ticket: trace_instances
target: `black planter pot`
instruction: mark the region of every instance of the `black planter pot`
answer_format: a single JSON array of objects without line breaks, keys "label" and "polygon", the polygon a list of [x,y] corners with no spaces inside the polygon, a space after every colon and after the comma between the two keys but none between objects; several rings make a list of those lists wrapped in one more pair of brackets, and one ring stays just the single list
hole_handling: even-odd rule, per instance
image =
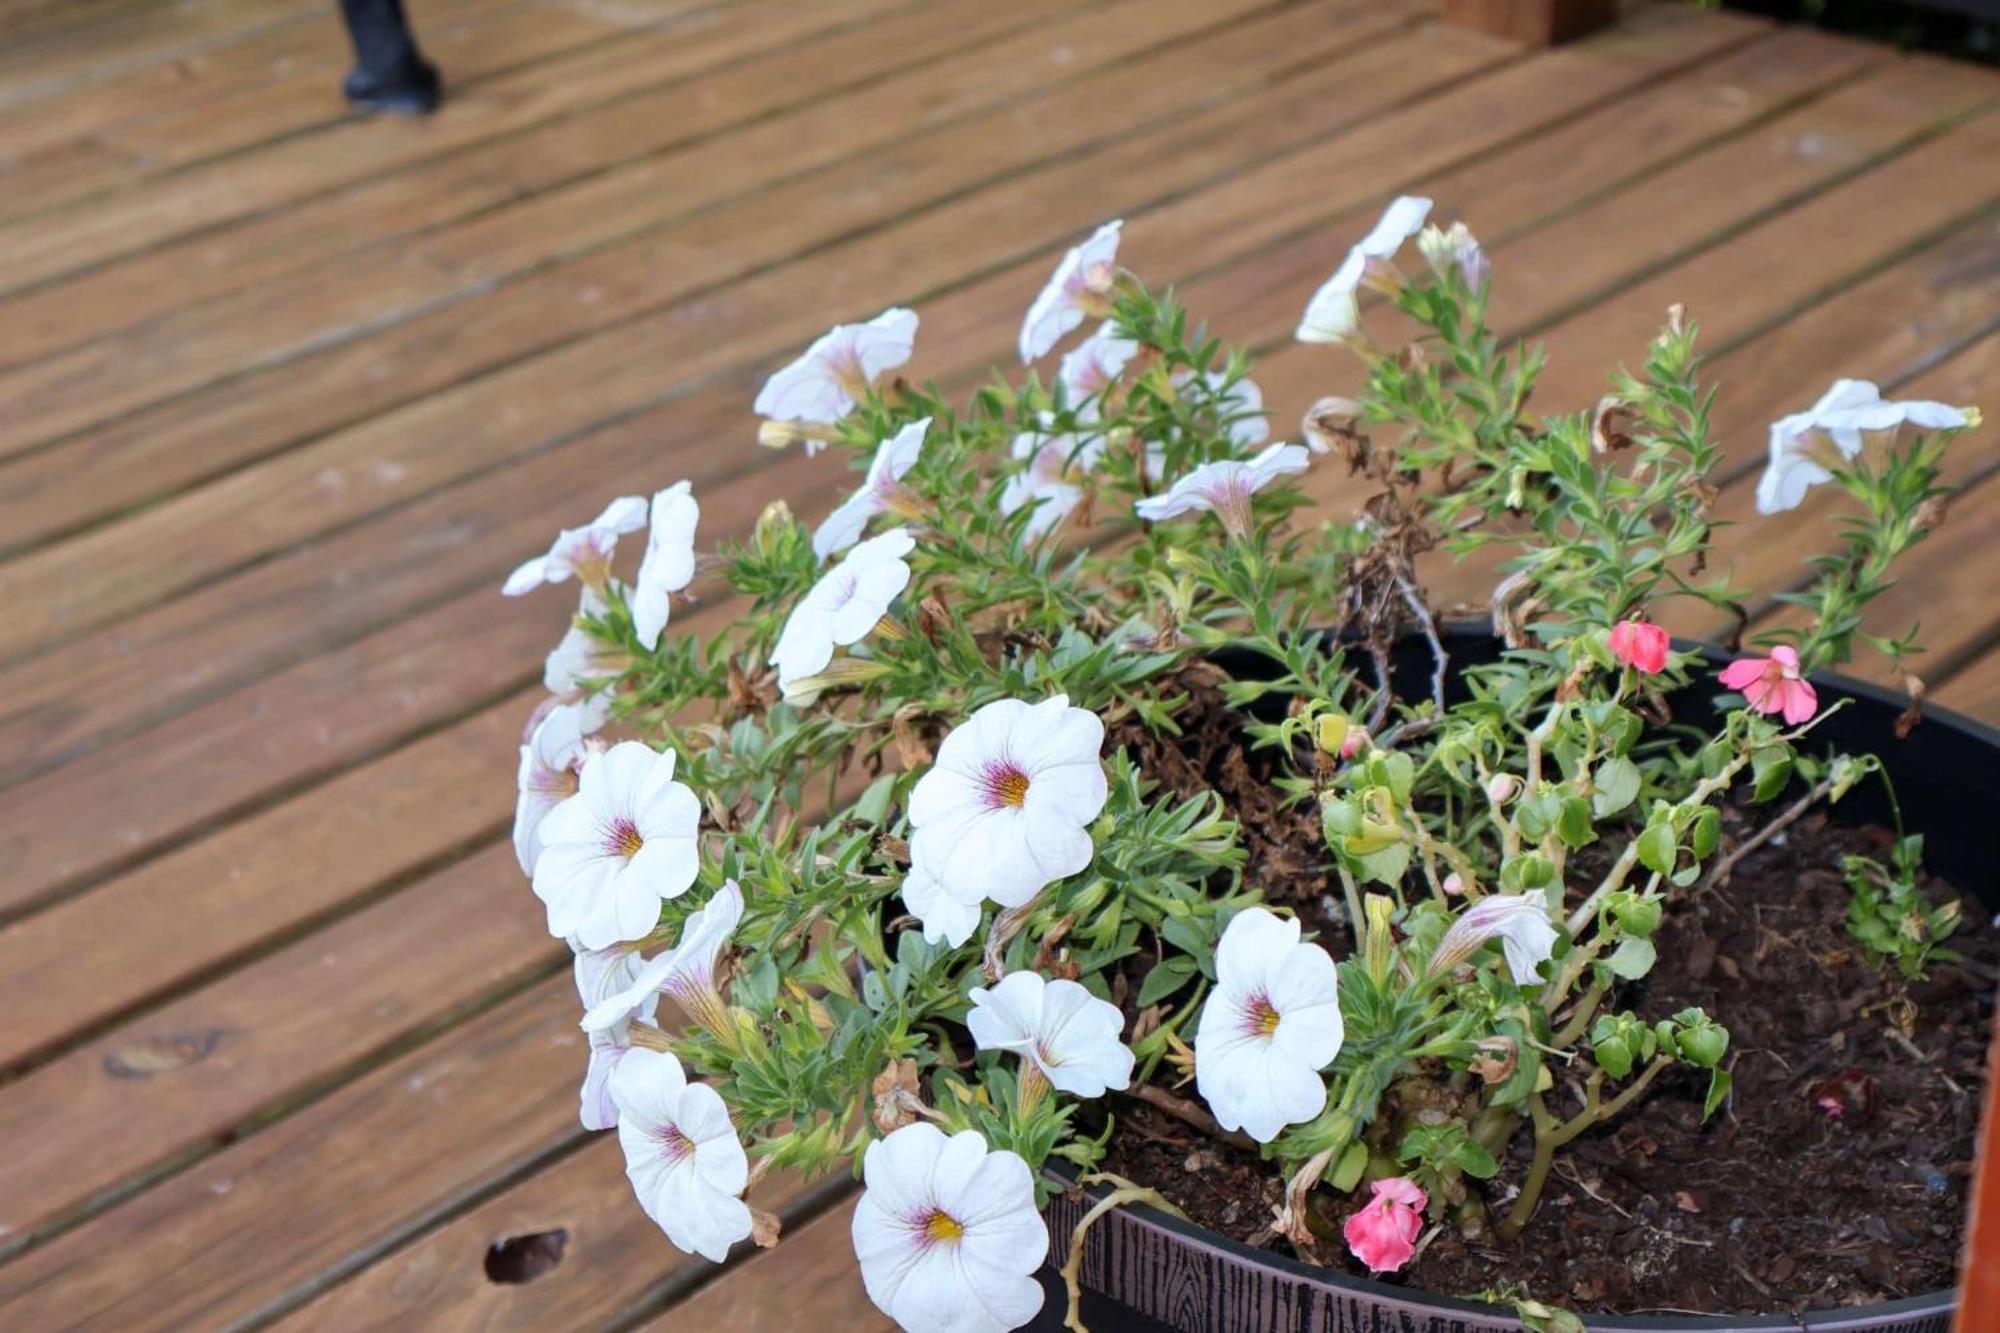
[{"label": "black planter pot", "polygon": [[[1095,1333],[1516,1333],[1524,1327],[1509,1309],[1444,1297],[1313,1267],[1140,1206],[1115,1209],[1095,1222],[1087,1236],[1082,1274],[1084,1320]],[[2000,731],[1942,710],[1931,710],[1907,739],[1897,740],[1892,729],[1903,702],[1875,686],[1834,675],[1813,677],[1822,705],[1852,701],[1813,733],[1824,749],[1879,755],[1891,779],[1908,829],[1926,834],[1926,865],[1989,910],[2000,909],[2000,820],[1993,815],[1992,776],[2000,764]],[[1728,1333],[1770,1330],[1818,1333],[1950,1333],[1956,1294],[1941,1291],[1888,1303],[1810,1313],[1755,1316],[1590,1316],[1585,1323],[1597,1333]],[[1051,1234],[1050,1262],[1041,1275],[1048,1297],[1034,1329],[1061,1329],[1066,1299],[1056,1268],[1066,1257],[1074,1228],[1101,1190],[1057,1195],[1045,1211]],[[1890,823],[1890,804],[1880,782],[1868,782],[1830,810],[1844,824]],[[1713,698],[1722,692],[1710,670],[1672,698],[1677,717],[1698,725],[1714,716]],[[1447,637],[1454,664],[1491,660],[1499,650],[1490,634],[1458,629]],[[1429,656],[1420,643],[1408,645],[1396,664],[1398,691],[1427,690]],[[1682,651],[1699,651],[1717,667],[1728,659],[1706,647],[1680,643]]]}]

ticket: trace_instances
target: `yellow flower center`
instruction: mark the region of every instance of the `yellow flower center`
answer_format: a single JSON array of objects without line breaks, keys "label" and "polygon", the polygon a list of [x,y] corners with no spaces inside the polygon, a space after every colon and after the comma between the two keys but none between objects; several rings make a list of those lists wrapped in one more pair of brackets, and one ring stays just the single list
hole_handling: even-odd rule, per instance
[{"label": "yellow flower center", "polygon": [[955,1218],[941,1210],[933,1210],[923,1221],[922,1232],[926,1239],[932,1242],[945,1243],[954,1242],[962,1238],[965,1233],[964,1228]]},{"label": "yellow flower center", "polygon": [[632,821],[622,820],[615,823],[611,831],[610,845],[613,852],[629,860],[638,854],[644,845],[644,839]]},{"label": "yellow flower center", "polygon": [[1259,996],[1251,1001],[1250,1010],[1252,1029],[1255,1034],[1267,1038],[1274,1036],[1279,1026],[1281,1017],[1267,997]]},{"label": "yellow flower center", "polygon": [[1005,805],[1018,808],[1023,806],[1030,787],[1029,777],[1018,770],[1008,770],[997,777],[994,783],[994,790],[998,800]]}]

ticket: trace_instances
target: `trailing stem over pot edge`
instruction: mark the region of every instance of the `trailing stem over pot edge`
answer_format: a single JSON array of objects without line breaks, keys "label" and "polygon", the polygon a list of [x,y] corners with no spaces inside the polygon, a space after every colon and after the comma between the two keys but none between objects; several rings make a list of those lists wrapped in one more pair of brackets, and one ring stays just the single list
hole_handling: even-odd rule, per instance
[{"label": "trailing stem over pot edge", "polygon": [[[1647,974],[1665,905],[1717,866],[1724,794],[1765,802],[1799,785],[1766,834],[1872,773],[1869,756],[1812,757],[1798,745],[1823,714],[1806,676],[1869,643],[1900,665],[1915,645],[1860,632],[1893,560],[1941,520],[1940,452],[1977,413],[1937,403],[1893,403],[1854,380],[1773,426],[1761,508],[1790,508],[1811,484],[1837,485],[1853,505],[1796,601],[1807,614],[1722,673],[1734,701],[1708,735],[1670,724],[1662,700],[1693,668],[1648,616],[1671,597],[1735,608],[1747,597],[1706,570],[1717,447],[1680,310],[1592,413],[1535,419],[1526,412],[1540,353],[1501,347],[1484,322],[1489,262],[1464,224],[1426,227],[1428,200],[1399,199],[1310,302],[1298,336],[1362,359],[1366,391],[1313,406],[1300,444],[1272,443],[1248,363],[1119,264],[1116,222],[1068,253],[1024,321],[1019,348],[1031,365],[1091,320],[1052,378],[996,379],[962,408],[892,375],[911,355],[919,317],[903,309],[830,331],[765,387],[760,442],[846,454],[866,475],[817,532],[774,499],[747,538],[697,556],[698,500],[684,483],[616,502],[509,578],[508,593],[575,578],[583,594],[522,747],[516,844],[555,932],[574,946],[591,1047],[583,1122],[618,1129],[641,1203],[678,1246],[712,1256],[778,1230],[742,1196],[769,1169],[860,1171],[854,1238],[869,1296],[906,1329],[1015,1327],[1040,1308],[1042,1164],[1095,1165],[1126,1095],[1259,1147],[1286,1188],[1267,1231],[1308,1257],[1341,1242],[1376,1273],[1398,1272],[1438,1226],[1523,1238],[1556,1154],[1681,1065],[1708,1072],[1710,1113],[1728,1096],[1726,1015],[1619,1011],[1620,984]],[[1193,688],[1219,690],[1284,801],[1319,811],[1328,905],[1319,939],[1246,880],[1240,831],[1218,795],[1172,796],[1106,730],[1173,736]],[[1450,664],[1416,574],[1420,554],[1497,544],[1510,552],[1491,615],[1509,650],[1491,665]],[[1910,971],[1939,956],[1956,916],[1916,896],[1912,839],[1889,864],[1852,866],[1856,940]],[[1429,697],[1391,696],[1390,645],[1415,633],[1434,653]],[[1378,347],[1362,324],[1363,301],[1388,303],[1421,329],[1406,348]],[[1297,481],[1309,468],[1345,470],[1338,517],[1307,515]],[[711,638],[678,631],[675,612],[726,595],[740,613]],[[651,521],[634,582],[614,573],[616,542]],[[1516,1135],[1533,1143],[1527,1172],[1504,1179],[1499,1163]]]}]

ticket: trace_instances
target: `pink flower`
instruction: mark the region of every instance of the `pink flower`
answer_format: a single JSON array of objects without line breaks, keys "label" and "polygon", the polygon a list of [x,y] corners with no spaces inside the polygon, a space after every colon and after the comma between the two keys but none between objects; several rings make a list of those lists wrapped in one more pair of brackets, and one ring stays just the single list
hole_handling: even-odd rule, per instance
[{"label": "pink flower", "polygon": [[1408,1178],[1396,1177],[1372,1182],[1372,1200],[1349,1217],[1342,1232],[1350,1251],[1376,1274],[1397,1271],[1413,1258],[1416,1238],[1421,1231],[1427,1198],[1423,1190]]},{"label": "pink flower", "polygon": [[1810,719],[1817,711],[1817,695],[1812,685],[1802,678],[1797,651],[1790,646],[1782,644],[1772,649],[1769,658],[1745,658],[1732,663],[1721,671],[1719,678],[1724,686],[1741,692],[1750,708],[1763,714],[1781,714],[1787,724],[1796,725]]},{"label": "pink flower", "polygon": [[1609,636],[1609,647],[1617,662],[1646,674],[1655,674],[1665,669],[1669,645],[1669,635],[1659,626],[1635,619],[1626,619],[1611,629]]}]

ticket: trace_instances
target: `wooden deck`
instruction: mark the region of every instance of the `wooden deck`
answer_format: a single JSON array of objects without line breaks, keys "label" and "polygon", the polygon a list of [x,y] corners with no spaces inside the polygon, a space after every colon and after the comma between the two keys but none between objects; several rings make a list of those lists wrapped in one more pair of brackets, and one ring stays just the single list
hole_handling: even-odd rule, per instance
[{"label": "wooden deck", "polygon": [[[849,1264],[842,1189],[766,1182],[789,1238],[721,1270],[677,1255],[631,1202],[616,1141],[578,1129],[574,1093],[584,1061],[565,949],[548,937],[507,844],[514,746],[568,599],[501,600],[504,571],[610,496],[693,477],[709,535],[740,532],[772,495],[816,513],[845,480],[834,467],[756,449],[748,404],[764,373],[827,323],[905,302],[924,315],[916,371],[953,381],[1006,354],[1022,307],[1064,243],[1121,214],[1132,265],[1181,289],[1224,334],[1270,348],[1259,377],[1283,420],[1338,383],[1339,358],[1285,341],[1301,302],[1390,193],[1428,192],[1493,249],[1501,324],[1550,344],[1543,408],[1587,406],[1612,359],[1633,358],[1674,301],[1702,324],[1732,466],[1722,509],[1746,520],[1766,422],[1845,373],[2000,413],[2000,75],[1684,5],[1638,10],[1618,31],[1539,54],[1437,26],[1428,0],[414,0],[418,25],[452,92],[426,123],[348,117],[334,93],[346,49],[325,0],[8,0],[0,26],[0,784],[0,1328],[563,1327],[879,1328]],[[1993,594],[2000,495],[1991,427],[1951,459],[1966,492],[1872,623],[1926,626],[1933,700],[2000,719],[2000,598]],[[1821,502],[1723,538],[1749,578],[1782,585],[1828,513]],[[489,1275],[495,1240],[560,1231],[560,1261],[529,1283]],[[1465,573],[1438,579],[1446,599],[1479,593]]]}]

